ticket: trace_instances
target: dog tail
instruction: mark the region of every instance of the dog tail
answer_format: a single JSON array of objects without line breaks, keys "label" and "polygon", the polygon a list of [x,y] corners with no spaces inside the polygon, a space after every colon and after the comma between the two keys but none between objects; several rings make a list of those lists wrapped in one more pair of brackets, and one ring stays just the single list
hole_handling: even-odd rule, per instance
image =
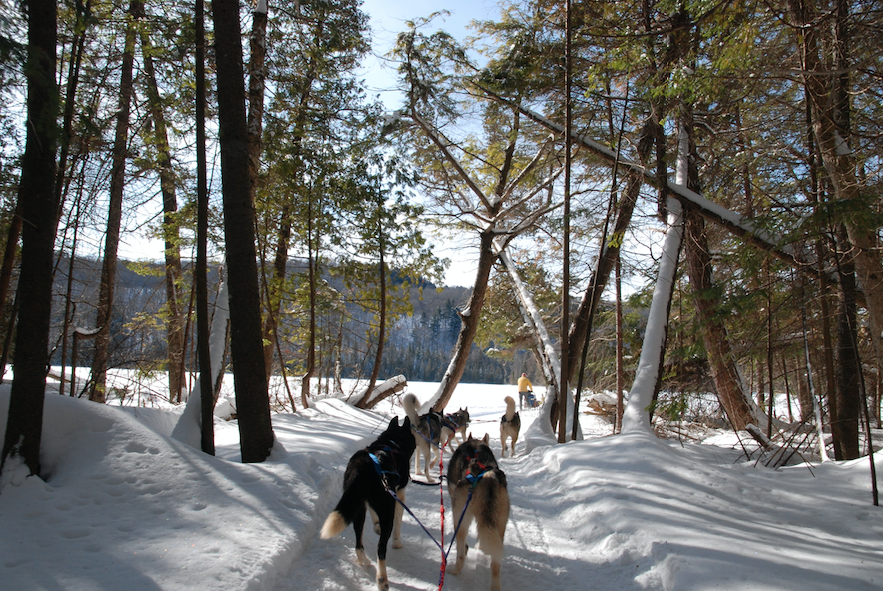
[{"label": "dog tail", "polygon": [[514,399],[510,396],[506,396],[504,400],[507,406],[507,409],[505,415],[507,421],[512,421],[515,414],[515,403]]},{"label": "dog tail", "polygon": [[332,512],[327,518],[320,533],[321,539],[328,539],[336,536],[343,532],[348,525],[352,523],[361,510],[363,510],[366,502],[364,492],[363,482],[351,482],[344,489],[342,496]]},{"label": "dog tail", "polygon": [[476,495],[482,495],[477,499],[473,498],[473,502],[477,502],[480,509],[476,515],[476,519],[478,527],[478,548],[490,557],[492,562],[499,563],[503,557],[503,539],[506,534],[506,525],[509,520],[509,492],[506,485],[506,474],[501,470],[494,470],[484,475],[475,491]]},{"label": "dog tail", "polygon": [[475,492],[479,498],[473,498],[473,502],[477,502],[479,509],[476,517],[479,549],[490,556],[493,562],[498,563],[502,560],[505,531],[509,516],[510,504],[505,473],[496,469],[485,474]]},{"label": "dog tail", "polygon": [[348,525],[342,513],[336,510],[327,517],[319,536],[323,539],[328,539],[336,536],[342,533]]},{"label": "dog tail", "polygon": [[419,402],[416,396],[412,393],[408,393],[403,400],[404,409],[411,422],[412,426],[416,427],[419,423],[417,409],[419,405]]}]

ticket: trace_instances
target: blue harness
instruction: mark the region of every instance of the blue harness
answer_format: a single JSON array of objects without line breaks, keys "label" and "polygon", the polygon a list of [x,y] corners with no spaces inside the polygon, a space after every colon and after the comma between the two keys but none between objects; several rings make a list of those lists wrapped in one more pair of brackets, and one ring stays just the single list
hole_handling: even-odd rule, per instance
[{"label": "blue harness", "polygon": [[[374,464],[375,469],[381,480],[385,488],[389,491],[393,491],[400,480],[400,475],[397,469],[397,463],[395,457],[396,450],[391,447],[385,446],[377,450],[377,454],[369,450],[368,454]],[[377,455],[381,454],[384,458],[388,458],[387,466],[385,466],[383,460]],[[393,480],[393,485],[390,484],[390,480]],[[391,465],[391,469],[386,468]]]}]

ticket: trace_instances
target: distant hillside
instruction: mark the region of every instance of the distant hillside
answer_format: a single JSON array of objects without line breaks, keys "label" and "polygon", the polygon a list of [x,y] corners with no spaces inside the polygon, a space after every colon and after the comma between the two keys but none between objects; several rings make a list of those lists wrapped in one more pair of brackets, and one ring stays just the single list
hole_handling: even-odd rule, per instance
[{"label": "distant hillside", "polygon": [[[422,290],[412,286],[409,294],[414,315],[403,317],[388,330],[380,376],[385,377],[402,374],[412,381],[438,381],[447,367],[460,327],[457,309],[465,304],[471,290],[461,287],[438,289],[427,282]],[[124,367],[160,367],[164,361],[166,344],[161,312],[165,302],[163,265],[120,260],[111,326],[112,338],[111,366]],[[57,266],[54,288],[55,299],[50,340],[54,345],[53,364],[60,364],[65,295],[68,291],[68,270],[72,269],[70,287],[73,324],[85,328],[94,327],[101,261],[78,257],[72,267],[68,258],[62,258]],[[374,318],[354,304],[348,304],[340,356],[340,376],[347,378],[365,376],[370,373],[373,354],[366,354],[366,324]],[[513,371],[510,362],[488,357],[474,345],[463,382],[496,383],[511,383]],[[77,365],[91,365],[91,345],[87,342],[80,345]],[[289,343],[286,359],[290,367],[296,367],[299,343]],[[210,299],[214,299],[218,278],[218,265],[210,265]],[[288,271],[294,275],[306,269],[303,261],[293,260]],[[333,372],[327,351],[319,351],[325,357],[324,372]],[[188,350],[187,365],[191,368],[191,356],[195,356],[191,346]],[[336,280],[325,277],[332,284]]]}]

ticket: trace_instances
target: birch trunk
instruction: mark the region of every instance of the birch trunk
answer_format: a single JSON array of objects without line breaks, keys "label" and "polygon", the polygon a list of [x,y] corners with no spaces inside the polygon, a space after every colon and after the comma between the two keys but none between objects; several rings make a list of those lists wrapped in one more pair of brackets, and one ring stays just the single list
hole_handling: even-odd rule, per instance
[{"label": "birch trunk", "polygon": [[[642,348],[635,377],[623,415],[622,432],[650,432],[650,414],[659,388],[665,352],[670,306],[674,289],[678,260],[683,240],[684,221],[681,203],[670,195],[666,201],[667,227],[663,248]],[[675,186],[685,187],[687,180],[688,137],[683,125],[679,124],[678,161]]]},{"label": "birch trunk", "polygon": [[[227,348],[227,337],[229,333],[229,302],[227,282],[222,279],[217,293],[209,336],[209,365],[212,371],[206,374],[200,373],[195,382],[184,409],[172,432],[172,437],[195,448],[204,447],[202,440],[203,425],[206,419],[205,407],[214,408],[224,373],[224,359]],[[206,391],[211,393],[210,403],[204,404],[203,397]],[[202,388],[206,378],[210,388]]]}]

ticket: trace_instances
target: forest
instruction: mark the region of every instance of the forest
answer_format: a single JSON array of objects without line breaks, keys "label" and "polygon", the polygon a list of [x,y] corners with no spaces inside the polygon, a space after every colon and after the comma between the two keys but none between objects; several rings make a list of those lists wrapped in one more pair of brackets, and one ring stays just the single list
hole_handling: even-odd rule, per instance
[{"label": "forest", "polygon": [[[368,384],[357,406],[371,407],[375,385],[394,374],[428,375],[417,359],[436,365],[434,407],[443,410],[460,380],[507,382],[527,363],[548,389],[542,417],[561,442],[578,437],[576,416],[584,389],[603,388],[617,392],[616,422],[622,429],[649,428],[651,416],[719,420],[767,445],[809,429],[818,432],[821,453],[848,460],[872,451],[870,428],[879,427],[883,345],[883,268],[880,246],[883,3],[871,0],[784,0],[776,2],[686,0],[503,2],[497,19],[473,23],[474,36],[460,42],[438,26],[439,13],[406,21],[384,63],[397,72],[401,105],[392,111],[366,90],[359,68],[372,48],[367,16],[357,0],[243,4],[233,0],[177,5],[140,0],[31,0],[2,4],[0,35],[2,246],[3,355],[15,368],[2,461],[15,455],[38,474],[42,400],[48,366],[86,357],[92,368],[83,396],[105,403],[107,370],[117,364],[162,363],[173,399],[200,396],[204,451],[211,452],[212,385],[229,360],[235,379],[243,462],[261,462],[273,444],[267,381],[276,374],[300,383],[300,405],[309,406],[309,380],[346,370]],[[438,235],[467,239],[478,265],[474,284],[449,302],[443,319],[421,312],[422,300],[440,286],[446,262],[433,253]],[[121,294],[119,245],[141,233],[164,241],[162,264],[125,266],[160,282],[149,303]],[[150,346],[122,354],[113,347],[122,331]],[[800,416],[777,416],[776,399],[797,398]],[[76,262],[91,257],[102,267],[85,282]],[[185,392],[185,373],[199,369],[199,391]],[[412,338],[406,346],[396,334],[407,328]]]}]

